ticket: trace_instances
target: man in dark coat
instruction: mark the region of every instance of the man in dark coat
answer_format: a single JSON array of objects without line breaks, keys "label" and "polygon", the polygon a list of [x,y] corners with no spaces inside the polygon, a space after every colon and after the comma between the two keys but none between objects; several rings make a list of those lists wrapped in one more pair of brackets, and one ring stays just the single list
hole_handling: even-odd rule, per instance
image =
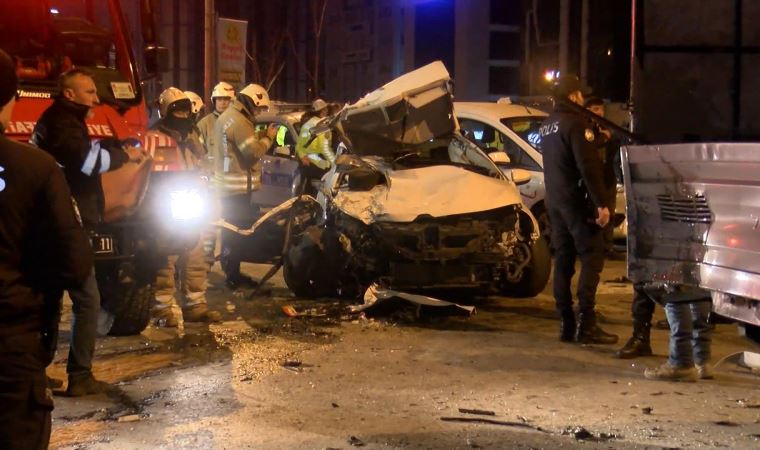
[{"label": "man in dark coat", "polygon": [[[59,95],[38,121],[32,134],[31,143],[51,154],[62,168],[68,184],[80,210],[85,229],[90,233],[100,221],[104,207],[104,198],[100,174],[118,168],[129,161],[140,161],[143,152],[131,147],[123,148],[116,139],[91,141],[85,121],[98,101],[97,91],[92,76],[85,71],[74,69],[61,75],[59,82]],[[92,361],[94,353],[100,297],[94,270],[82,285],[68,291],[72,300],[74,317],[70,349],[67,366],[68,380],[67,395],[80,396],[102,392],[107,388],[106,384],[95,379],[92,375]]]},{"label": "man in dark coat", "polygon": [[[566,104],[570,102],[583,106],[583,93],[589,93],[589,89],[574,76],[562,76],[555,90],[556,107],[541,127],[547,210],[551,224],[551,241],[555,251],[554,280],[553,290],[557,308],[561,318],[560,340],[568,342],[611,344],[617,342],[617,336],[607,334],[596,325],[595,296],[604,262],[604,239],[602,229],[610,220],[603,177],[602,162],[593,144],[596,139],[594,132],[583,117]],[[577,295],[579,307],[577,329],[571,290],[571,279],[575,272],[576,257],[581,260],[581,271],[578,282]]]},{"label": "man in dark coat", "polygon": [[69,189],[61,171],[53,158],[43,151],[8,139],[2,133],[10,119],[17,84],[15,64],[7,54],[0,50],[0,211],[0,341],[0,449],[47,449],[50,436],[52,398],[44,368],[52,361],[59,316],[61,290],[80,286],[92,271],[92,257],[87,238],[77,218]]}]

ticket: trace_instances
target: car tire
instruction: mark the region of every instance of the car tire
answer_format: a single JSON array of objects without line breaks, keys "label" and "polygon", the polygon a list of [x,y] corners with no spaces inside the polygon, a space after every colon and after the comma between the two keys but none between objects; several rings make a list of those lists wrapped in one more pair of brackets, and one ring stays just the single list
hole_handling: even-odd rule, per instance
[{"label": "car tire", "polygon": [[107,334],[114,336],[124,336],[140,334],[148,325],[150,318],[151,306],[154,299],[154,290],[151,280],[154,278],[147,276],[134,276],[134,270],[130,264],[119,264],[106,267],[97,267],[96,273],[101,299],[101,304],[103,308],[113,315],[113,323]]},{"label": "car tire", "polygon": [[520,281],[516,283],[504,283],[502,290],[502,294],[510,297],[525,298],[534,297],[543,291],[547,284],[551,273],[551,257],[548,244],[545,239],[539,238],[531,247],[531,261],[524,270],[523,275]]},{"label": "car tire", "polygon": [[543,202],[541,202],[534,206],[531,212],[536,219],[539,225],[540,233],[541,237],[545,240],[549,248],[551,247],[551,226],[548,213]]},{"label": "car tire", "polygon": [[333,295],[336,291],[336,283],[335,274],[331,272],[332,266],[327,263],[327,256],[315,239],[315,233],[306,232],[294,237],[294,244],[290,248],[283,264],[283,277],[288,288],[297,296],[303,298],[318,298]]}]

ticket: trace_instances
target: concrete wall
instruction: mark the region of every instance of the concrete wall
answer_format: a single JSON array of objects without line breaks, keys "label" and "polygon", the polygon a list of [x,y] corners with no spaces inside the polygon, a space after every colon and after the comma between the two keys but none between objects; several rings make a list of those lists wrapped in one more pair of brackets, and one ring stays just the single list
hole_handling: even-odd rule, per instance
[{"label": "concrete wall", "polygon": [[455,83],[455,95],[457,100],[482,100],[490,97],[488,92],[489,82],[488,65],[489,57],[489,0],[457,0],[456,5],[456,43],[455,47],[456,63],[453,75]]}]

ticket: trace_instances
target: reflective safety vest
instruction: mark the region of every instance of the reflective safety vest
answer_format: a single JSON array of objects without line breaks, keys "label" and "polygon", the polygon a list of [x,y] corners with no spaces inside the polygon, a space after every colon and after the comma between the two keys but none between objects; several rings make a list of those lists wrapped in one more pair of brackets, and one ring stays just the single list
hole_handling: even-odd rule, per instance
[{"label": "reflective safety vest", "polygon": [[288,128],[284,126],[280,126],[277,133],[275,141],[276,141],[277,145],[281,147],[285,145],[285,140],[288,132]]},{"label": "reflective safety vest", "polygon": [[181,171],[190,169],[187,161],[175,140],[169,136],[157,130],[149,130],[144,137],[144,143],[147,153],[151,156],[154,161],[153,171]]},{"label": "reflective safety vest", "polygon": [[302,126],[298,140],[296,144],[296,153],[299,158],[307,157],[310,163],[322,169],[329,169],[335,161],[335,156],[331,150],[331,137],[330,132],[321,133],[314,138],[311,143],[307,146],[308,141],[311,139],[311,129],[322,119],[319,117],[312,117]]}]

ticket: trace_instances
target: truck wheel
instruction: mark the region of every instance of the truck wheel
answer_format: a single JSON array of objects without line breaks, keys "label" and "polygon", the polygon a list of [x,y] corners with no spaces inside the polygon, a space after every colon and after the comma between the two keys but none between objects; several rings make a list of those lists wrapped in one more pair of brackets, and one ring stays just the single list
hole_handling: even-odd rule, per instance
[{"label": "truck wheel", "polygon": [[523,275],[519,282],[515,283],[510,283],[504,282],[502,289],[502,294],[508,296],[521,298],[534,297],[543,291],[547,284],[551,273],[551,257],[548,244],[545,239],[539,238],[531,247],[531,260],[527,267],[523,270]]},{"label": "truck wheel", "polygon": [[128,265],[121,264],[115,267],[106,268],[102,270],[96,270],[102,306],[114,316],[114,322],[108,334],[114,336],[139,335],[149,324],[151,305],[154,296],[151,277],[135,277],[133,269]]},{"label": "truck wheel", "polygon": [[290,248],[283,264],[283,274],[286,285],[296,296],[304,298],[315,298],[333,295],[336,291],[335,274],[331,271],[335,269],[328,262],[327,256],[315,239],[320,238],[325,234],[307,231],[293,238],[294,242]]}]

